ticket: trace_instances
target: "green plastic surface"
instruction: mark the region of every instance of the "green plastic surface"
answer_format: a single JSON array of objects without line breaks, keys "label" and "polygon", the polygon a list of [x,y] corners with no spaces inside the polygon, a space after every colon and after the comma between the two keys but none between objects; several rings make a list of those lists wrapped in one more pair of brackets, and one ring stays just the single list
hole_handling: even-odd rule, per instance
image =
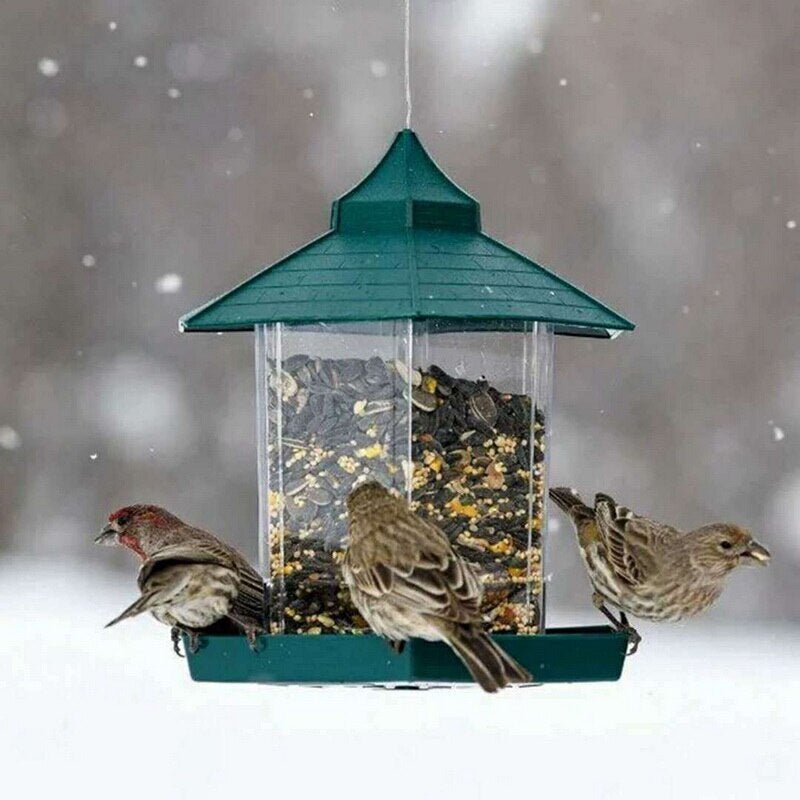
[{"label": "green plastic surface", "polygon": [[437,167],[411,130],[400,131],[385,156],[366,179],[332,205],[332,230],[213,301],[181,318],[182,331],[252,331],[254,324],[278,322],[293,323],[370,321],[401,318],[462,320],[465,327],[500,328],[514,322],[539,321],[552,323],[559,334],[607,337],[613,331],[633,330],[632,323],[539,265],[481,232],[479,204],[454,184]]},{"label": "green plastic surface", "polygon": [[[401,654],[395,654],[384,640],[374,635],[270,635],[259,638],[259,652],[251,652],[244,637],[204,637],[199,652],[186,654],[191,676],[195,681],[285,684],[356,684],[371,685],[454,684],[472,682],[469,674],[451,650],[442,643],[410,640]],[[606,681],[618,680],[621,674],[628,642],[627,635],[602,627],[555,629],[542,635],[522,636],[504,634],[493,636],[500,645],[531,672],[536,683]]]}]

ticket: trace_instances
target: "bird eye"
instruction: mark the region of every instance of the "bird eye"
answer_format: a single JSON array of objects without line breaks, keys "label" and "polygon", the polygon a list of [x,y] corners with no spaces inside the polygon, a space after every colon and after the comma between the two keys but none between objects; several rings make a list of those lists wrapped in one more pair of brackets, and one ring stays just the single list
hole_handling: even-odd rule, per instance
[{"label": "bird eye", "polygon": [[127,525],[131,518],[127,515],[123,515],[119,517],[118,518],[118,523],[121,527]]},{"label": "bird eye", "polygon": [[732,544],[728,541],[724,540],[720,542],[720,547],[724,550],[729,550],[732,548]]}]

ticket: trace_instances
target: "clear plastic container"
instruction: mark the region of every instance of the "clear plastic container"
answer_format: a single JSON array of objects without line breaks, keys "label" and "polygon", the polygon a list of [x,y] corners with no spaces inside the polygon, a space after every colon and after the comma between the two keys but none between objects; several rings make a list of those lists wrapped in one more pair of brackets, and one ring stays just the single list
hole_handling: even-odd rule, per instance
[{"label": "clear plastic container", "polygon": [[548,411],[552,380],[553,333],[549,325],[528,322],[513,331],[455,328],[451,322],[398,320],[389,322],[256,326],[261,568],[270,586],[271,629],[273,633],[342,634],[365,632],[368,627],[352,605],[340,571],[347,531],[345,498],[355,483],[368,476],[404,494],[414,510],[441,527],[464,558],[473,564],[484,582],[483,610],[488,628],[496,632],[527,634],[543,630],[543,543],[545,536]]}]

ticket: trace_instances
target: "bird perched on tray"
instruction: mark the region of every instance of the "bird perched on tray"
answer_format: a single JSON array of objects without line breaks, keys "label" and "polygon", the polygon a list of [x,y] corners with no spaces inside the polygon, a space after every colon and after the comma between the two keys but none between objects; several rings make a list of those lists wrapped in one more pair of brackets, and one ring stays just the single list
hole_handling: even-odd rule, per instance
[{"label": "bird perched on tray", "polygon": [[354,604],[375,633],[386,638],[399,652],[404,641],[412,637],[443,641],[451,647],[484,691],[494,692],[510,683],[532,681],[531,675],[499,647],[483,629],[479,609],[482,593],[482,585],[469,564],[456,554],[445,534],[435,526],[414,514],[404,500],[393,495],[379,483],[370,481],[357,486],[348,497],[349,541],[341,568]]},{"label": "bird perched on tray", "polygon": [[181,631],[188,635],[192,653],[198,649],[200,633],[236,631],[245,633],[251,648],[255,649],[257,634],[266,630],[267,618],[263,579],[236,550],[209,533],[188,525],[164,509],[153,505],[132,505],[110,514],[107,524],[95,539],[95,543],[124,546],[142,559],[137,581],[142,595],[105,627],[149,610],[158,621],[170,626],[174,651],[180,656],[179,639]]},{"label": "bird perched on tray", "polygon": [[[585,505],[573,488],[550,488],[549,496],[570,518],[576,528],[580,550],[594,590],[593,600],[596,606],[612,623],[616,629],[627,632],[631,642],[631,655],[638,647],[641,636],[629,625],[626,614],[653,621],[675,621],[701,613],[712,605],[722,592],[726,576],[740,564],[768,564],[770,553],[752,538],[747,530],[731,523],[714,523],[686,532],[636,514],[627,508],[620,506],[608,495],[596,494],[594,508]],[[621,617],[617,620],[605,604],[618,608]]]}]

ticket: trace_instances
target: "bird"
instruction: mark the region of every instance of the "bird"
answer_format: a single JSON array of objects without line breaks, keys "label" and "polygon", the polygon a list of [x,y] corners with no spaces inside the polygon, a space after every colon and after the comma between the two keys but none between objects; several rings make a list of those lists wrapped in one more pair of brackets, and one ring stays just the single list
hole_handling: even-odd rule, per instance
[{"label": "bird", "polygon": [[109,627],[148,610],[160,622],[170,626],[174,651],[180,656],[179,640],[182,632],[188,636],[190,652],[195,653],[199,647],[201,633],[244,633],[251,648],[255,650],[259,633],[266,631],[268,618],[264,580],[240,553],[210,533],[187,524],[163,508],[154,505],[138,504],[122,508],[109,515],[108,522],[94,540],[99,544],[124,546],[142,559],[137,580],[141,596],[105,626]]},{"label": "bird", "polygon": [[[612,623],[616,629],[627,633],[631,644],[629,655],[637,651],[641,638],[628,621],[627,615],[654,621],[677,621],[702,613],[715,602],[723,590],[726,576],[740,564],[766,565],[770,559],[769,550],[754,540],[749,530],[732,523],[712,523],[688,532],[683,532],[669,525],[638,515],[602,492],[596,495],[593,508],[585,504],[575,490],[567,487],[550,488],[549,496],[570,518],[576,530],[581,554],[592,584],[594,604]],[[607,604],[619,610],[618,620],[608,608]]]},{"label": "bird", "polygon": [[530,683],[532,676],[496,644],[484,629],[479,609],[483,588],[471,566],[455,552],[447,536],[436,526],[413,513],[405,502],[376,481],[367,481],[354,488],[347,497],[349,539],[342,562],[342,573],[354,604],[375,633],[388,639],[395,650],[400,651],[405,641],[413,637],[444,642],[452,648],[476,681],[487,692],[495,692],[511,683]]}]

